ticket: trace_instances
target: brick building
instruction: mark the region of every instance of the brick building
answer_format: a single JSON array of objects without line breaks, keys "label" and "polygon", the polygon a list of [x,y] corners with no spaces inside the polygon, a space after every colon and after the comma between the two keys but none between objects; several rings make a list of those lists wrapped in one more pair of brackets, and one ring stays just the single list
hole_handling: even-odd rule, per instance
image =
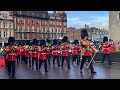
[{"label": "brick building", "polygon": [[46,26],[46,23],[48,20],[49,19],[48,14],[46,11],[14,11],[14,19],[15,33],[15,37],[17,41],[29,41],[33,39],[34,38],[38,39],[39,41],[41,38],[41,33],[43,33],[41,29],[42,29],[44,30]]},{"label": "brick building", "polygon": [[17,41],[29,41],[33,39],[34,38],[39,39],[37,40],[44,39],[50,39],[52,40],[56,38],[59,39],[59,37],[64,37],[62,36],[66,35],[67,23],[67,16],[65,12],[63,11],[54,11],[54,13],[49,13],[46,11],[14,11],[14,19],[15,33],[15,37]]},{"label": "brick building", "polygon": [[0,43],[3,47],[5,43],[6,44],[8,41],[8,37],[13,36],[14,36],[13,23],[13,15],[12,17],[13,12],[11,11],[0,11]]},{"label": "brick building", "polygon": [[69,33],[67,35],[70,42],[71,40],[71,42],[75,40],[75,39],[80,40],[81,30],[79,29],[74,28],[70,27],[67,29],[67,33]]}]

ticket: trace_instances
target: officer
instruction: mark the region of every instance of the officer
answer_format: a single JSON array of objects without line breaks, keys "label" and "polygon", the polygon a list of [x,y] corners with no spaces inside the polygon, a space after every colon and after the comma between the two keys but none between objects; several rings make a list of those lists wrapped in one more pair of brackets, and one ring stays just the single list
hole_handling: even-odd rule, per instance
[{"label": "officer", "polygon": [[108,60],[110,66],[111,64],[112,66],[110,55],[111,46],[108,42],[108,37],[104,37],[103,40],[103,48],[102,46],[103,57],[101,63],[104,63],[105,58],[108,57],[108,58],[109,62]]},{"label": "officer", "polygon": [[6,52],[7,59],[8,61],[7,65],[8,63],[8,73],[10,77],[15,78],[16,78],[15,71],[15,67],[16,57],[17,53],[16,55],[17,51],[14,45],[15,43],[15,38],[13,37],[9,37],[8,42],[8,50],[7,48],[5,52]]},{"label": "officer", "polygon": [[59,47],[57,46],[58,42],[57,38],[56,40],[55,38],[53,41],[53,44],[51,48],[52,50],[53,61],[53,65],[55,65],[55,59],[57,59],[58,68],[60,66],[59,57]]}]

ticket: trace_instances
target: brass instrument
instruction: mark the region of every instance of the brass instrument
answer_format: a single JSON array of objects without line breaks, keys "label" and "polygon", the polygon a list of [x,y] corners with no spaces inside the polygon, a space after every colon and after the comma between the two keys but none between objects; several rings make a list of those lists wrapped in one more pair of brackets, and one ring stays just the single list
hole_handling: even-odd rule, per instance
[{"label": "brass instrument", "polygon": [[1,53],[3,54],[7,54],[6,53],[7,48],[6,47],[2,47],[1,49]]},{"label": "brass instrument", "polygon": [[28,53],[31,49],[31,46],[27,45],[26,46],[26,50]]},{"label": "brass instrument", "polygon": [[35,46],[34,49],[36,51],[40,50],[39,49],[39,46]]},{"label": "brass instrument", "polygon": [[13,52],[17,49],[17,46],[13,46],[9,49]]}]

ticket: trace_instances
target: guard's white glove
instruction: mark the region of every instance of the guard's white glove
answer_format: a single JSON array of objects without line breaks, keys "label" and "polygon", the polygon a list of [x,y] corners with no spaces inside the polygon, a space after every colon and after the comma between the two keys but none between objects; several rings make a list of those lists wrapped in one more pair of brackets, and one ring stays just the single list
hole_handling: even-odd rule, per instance
[{"label": "guard's white glove", "polygon": [[99,50],[95,50],[96,54]]},{"label": "guard's white glove", "polygon": [[69,50],[69,52],[72,52],[72,50]]}]

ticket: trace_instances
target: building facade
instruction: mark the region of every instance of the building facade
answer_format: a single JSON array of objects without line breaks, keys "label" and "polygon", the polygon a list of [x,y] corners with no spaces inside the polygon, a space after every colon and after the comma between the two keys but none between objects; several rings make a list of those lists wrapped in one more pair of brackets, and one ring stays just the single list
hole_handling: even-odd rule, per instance
[{"label": "building facade", "polygon": [[85,25],[85,28],[81,28],[81,30],[86,29],[88,31],[88,35],[90,40],[98,42],[102,42],[104,37],[106,36],[109,37],[109,31],[104,29],[100,29],[95,27],[86,27]]},{"label": "building facade", "polygon": [[49,19],[48,23],[49,23],[48,27],[49,39],[53,40],[54,39],[56,38],[57,39],[63,38],[62,37],[67,35],[67,14],[63,11],[53,11],[53,13],[48,13]]},{"label": "building facade", "polygon": [[73,42],[75,40],[80,40],[81,30],[79,29],[74,28],[70,27],[67,29],[67,31],[68,35],[67,33],[68,39],[69,41]]},{"label": "building facade", "polygon": [[115,42],[119,42],[120,40],[120,11],[109,11],[109,26],[110,36],[109,37]]},{"label": "building facade", "polygon": [[24,42],[32,40],[34,38],[38,39],[39,40],[44,39],[48,39],[52,40],[56,38],[56,39],[60,39],[59,38],[64,36],[65,34],[66,36],[67,21],[67,17],[66,13],[62,11],[57,11],[59,12],[54,11],[54,13],[49,13],[46,11],[14,11],[14,19],[15,33],[15,37],[17,41],[26,41]]},{"label": "building facade", "polygon": [[42,29],[43,28],[45,29],[47,23],[46,23],[48,20],[48,13],[45,11],[14,11],[14,19],[15,33],[15,37],[17,41],[29,41],[35,38],[36,39],[40,40],[41,39],[45,37],[43,37],[41,38]]},{"label": "building facade", "polygon": [[6,44],[8,41],[8,37],[13,36],[14,36],[14,32],[13,19],[13,12],[11,11],[0,11],[0,43],[3,47],[5,43]]}]

